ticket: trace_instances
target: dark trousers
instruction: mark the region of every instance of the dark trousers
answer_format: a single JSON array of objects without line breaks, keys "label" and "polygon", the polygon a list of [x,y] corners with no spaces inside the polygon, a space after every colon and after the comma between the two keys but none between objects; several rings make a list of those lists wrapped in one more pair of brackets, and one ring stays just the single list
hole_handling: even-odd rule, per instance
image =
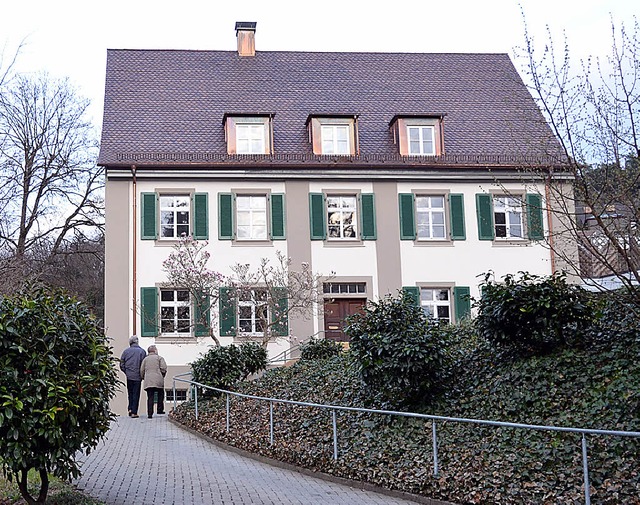
[{"label": "dark trousers", "polygon": [[152,416],[154,411],[154,406],[156,395],[157,393],[157,413],[160,414],[164,413],[164,388],[157,388],[151,387],[145,389],[147,393],[147,412],[148,416]]},{"label": "dark trousers", "polygon": [[142,381],[135,380],[131,380],[127,379],[128,403],[128,411],[133,414],[137,414],[141,390]]}]

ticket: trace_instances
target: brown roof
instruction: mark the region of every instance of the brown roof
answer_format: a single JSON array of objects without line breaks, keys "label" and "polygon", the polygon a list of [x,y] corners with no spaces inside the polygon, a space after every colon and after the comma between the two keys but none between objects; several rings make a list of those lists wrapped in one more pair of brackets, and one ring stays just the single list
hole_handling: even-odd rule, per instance
[{"label": "brown roof", "polygon": [[306,159],[313,156],[305,124],[310,114],[357,115],[360,152],[363,160],[385,160],[398,158],[398,149],[388,126],[396,115],[444,115],[445,149],[448,160],[501,156],[506,159],[524,156],[541,157],[558,148],[551,132],[510,60],[507,54],[338,53],[306,52],[257,52],[254,57],[240,57],[233,51],[141,50],[108,50],[104,115],[99,163],[106,166],[169,160],[173,165],[188,164],[194,161],[229,164],[242,158],[227,157],[222,118],[226,113],[273,114],[275,159]]}]

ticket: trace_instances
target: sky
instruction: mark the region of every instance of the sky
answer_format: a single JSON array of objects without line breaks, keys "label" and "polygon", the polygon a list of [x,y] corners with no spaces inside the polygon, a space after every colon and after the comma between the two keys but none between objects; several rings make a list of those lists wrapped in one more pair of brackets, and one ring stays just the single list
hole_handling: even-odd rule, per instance
[{"label": "sky", "polygon": [[513,54],[524,42],[524,22],[537,43],[544,44],[548,26],[555,41],[561,42],[566,34],[573,57],[605,56],[611,47],[611,23],[631,25],[634,16],[640,18],[636,0],[448,0],[397,0],[389,2],[370,0],[324,0],[317,2],[282,0],[108,0],[2,0],[0,11],[0,55],[4,55],[4,66],[22,43],[15,70],[27,73],[45,71],[53,77],[68,78],[79,94],[91,101],[90,119],[99,129],[101,122],[107,49],[163,49],[236,50],[235,21],[257,21],[256,51],[470,52],[508,53],[520,71]]}]

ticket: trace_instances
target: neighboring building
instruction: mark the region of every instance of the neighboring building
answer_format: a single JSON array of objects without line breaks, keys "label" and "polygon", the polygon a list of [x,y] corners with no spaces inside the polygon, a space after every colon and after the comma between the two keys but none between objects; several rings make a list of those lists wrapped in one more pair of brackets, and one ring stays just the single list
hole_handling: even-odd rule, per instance
[{"label": "neighboring building", "polygon": [[[454,322],[470,314],[469,295],[477,297],[483,273],[493,271],[496,278],[523,270],[543,276],[560,268],[548,246],[562,225],[550,208],[547,184],[571,185],[571,178],[557,161],[558,145],[507,54],[466,54],[255,52],[255,23],[237,23],[238,51],[112,50],[108,52],[103,130],[99,164],[106,168],[106,252],[105,327],[118,355],[132,332],[139,335],[143,348],[155,343],[169,365],[169,377],[188,370],[188,364],[213,343],[194,334],[192,302],[180,285],[165,289],[162,263],[182,233],[208,240],[213,269],[229,275],[233,263],[254,263],[281,250],[296,265],[307,261],[314,272],[336,274],[325,287],[326,306],[314,320],[289,320],[289,335],[268,347],[271,356],[315,334],[342,341],[342,320],[365,303],[405,287],[431,315]],[[223,292],[222,306],[243,312],[233,327],[251,332],[255,302],[228,299]],[[234,343],[238,335],[223,323],[218,329],[222,344]],[[124,401],[117,400],[116,412],[124,412]],[[564,246],[575,250],[575,244],[566,240]]]}]

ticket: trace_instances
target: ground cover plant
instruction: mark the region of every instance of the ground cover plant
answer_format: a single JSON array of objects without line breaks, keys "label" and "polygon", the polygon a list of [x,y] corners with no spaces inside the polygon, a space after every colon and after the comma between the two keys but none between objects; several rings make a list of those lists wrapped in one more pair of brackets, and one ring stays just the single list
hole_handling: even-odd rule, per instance
[{"label": "ground cover plant", "polygon": [[[199,404],[200,419],[195,421],[192,404],[184,404],[172,414],[174,419],[213,438],[248,451],[310,469],[459,504],[537,504],[584,503],[584,498],[580,435],[476,426],[449,422],[437,424],[440,473],[434,477],[430,421],[360,413],[337,413],[339,460],[333,461],[332,416],[326,411],[281,404],[274,404],[274,445],[269,441],[269,405],[246,399],[231,399],[230,430],[227,434],[224,399],[212,399]],[[601,316],[584,331],[580,345],[561,345],[542,354],[496,353],[495,345],[477,334],[472,323],[450,326],[439,334],[447,356],[437,389],[412,410],[439,415],[547,425],[640,431],[640,324],[636,318],[628,317],[630,310],[608,299],[595,299],[591,308]],[[320,359],[306,359],[291,367],[269,370],[259,380],[234,384],[238,391],[258,395],[337,405],[376,407],[388,405],[386,394],[362,381],[361,366],[351,353]],[[592,504],[640,504],[640,439],[588,436]]]},{"label": "ground cover plant", "polygon": [[[49,490],[46,502],[47,505],[104,505],[104,502],[97,500],[86,495],[69,484],[50,475],[50,483]],[[19,489],[16,483],[8,481],[0,474],[0,505],[24,505],[26,502],[22,497]],[[39,477],[32,470],[28,477],[28,487],[31,494],[36,493],[40,485]]]}]

